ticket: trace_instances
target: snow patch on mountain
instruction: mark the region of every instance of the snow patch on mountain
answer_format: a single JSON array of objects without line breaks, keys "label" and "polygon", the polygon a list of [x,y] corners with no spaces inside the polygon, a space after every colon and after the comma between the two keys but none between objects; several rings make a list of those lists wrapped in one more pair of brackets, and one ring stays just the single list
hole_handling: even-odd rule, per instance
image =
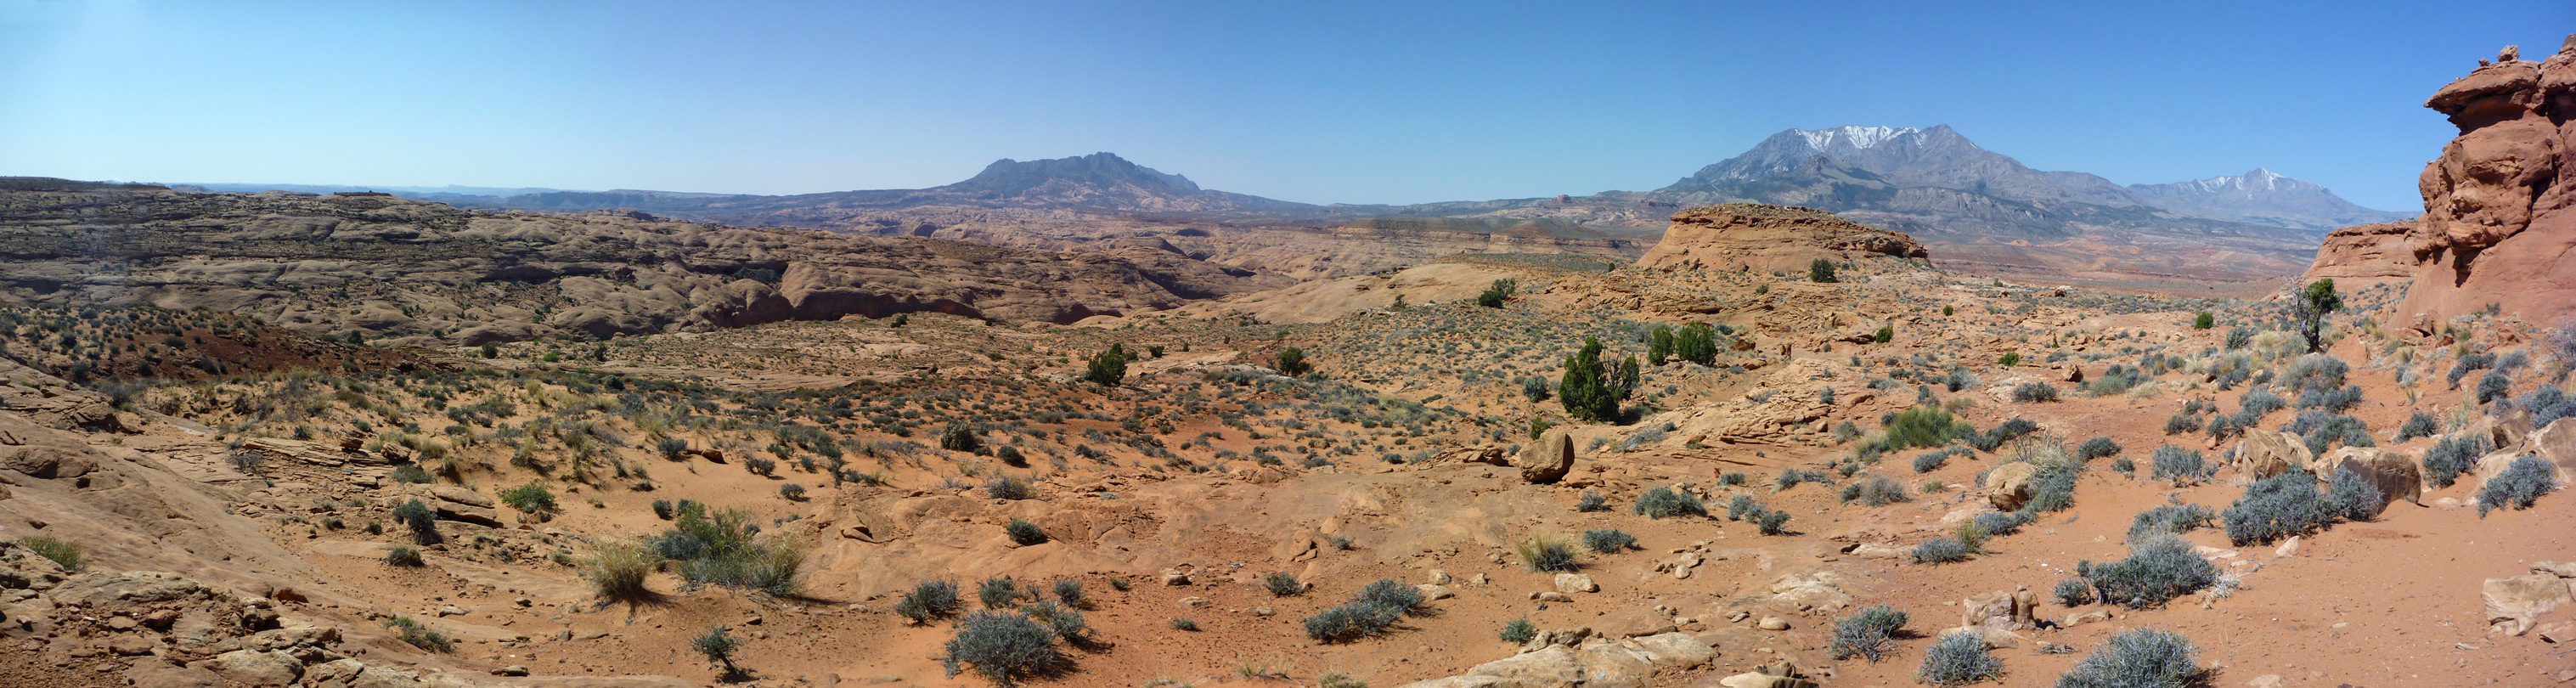
[{"label": "snow patch on mountain", "polygon": [[1796,130],[1815,151],[1824,152],[1838,139],[1857,149],[1867,149],[1896,137],[1920,133],[1920,129],[1877,126],[1864,127],[1847,125],[1839,128],[1816,130]]}]

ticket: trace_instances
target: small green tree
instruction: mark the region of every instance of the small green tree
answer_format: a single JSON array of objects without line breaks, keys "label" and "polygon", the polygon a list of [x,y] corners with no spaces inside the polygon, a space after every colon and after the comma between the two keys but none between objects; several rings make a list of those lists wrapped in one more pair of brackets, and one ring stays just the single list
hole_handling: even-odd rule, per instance
[{"label": "small green tree", "polygon": [[1296,347],[1286,347],[1278,355],[1278,369],[1282,374],[1292,377],[1301,377],[1312,370],[1312,366],[1305,361],[1305,352]]},{"label": "small green tree", "polygon": [[1809,270],[1810,281],[1818,283],[1834,283],[1838,281],[1833,263],[1829,260],[1824,258],[1817,258],[1811,262]]},{"label": "small green tree", "polygon": [[1671,358],[1675,348],[1675,333],[1668,325],[1656,325],[1651,332],[1647,358],[1648,365],[1661,367]]},{"label": "small green tree", "polygon": [[740,641],[729,634],[727,625],[718,624],[692,640],[692,647],[697,651],[711,660],[721,663],[726,677],[730,678],[739,674],[738,668],[730,662],[730,658],[740,647]]},{"label": "small green tree", "polygon": [[1517,292],[1517,280],[1507,279],[1494,280],[1491,286],[1477,297],[1477,302],[1480,306],[1490,308],[1501,308],[1504,302]]},{"label": "small green tree", "polygon": [[2196,315],[2192,327],[2196,329],[2206,330],[2214,327],[2214,313],[2210,311],[2199,311]]},{"label": "small green tree", "polygon": [[1593,422],[1615,421],[1620,416],[1620,403],[1624,401],[1638,378],[1635,357],[1630,357],[1625,364],[1617,368],[1608,367],[1599,359],[1604,346],[1596,338],[1588,337],[1577,354],[1567,359],[1557,392],[1560,401],[1567,412],[1578,419]]},{"label": "small green tree", "polygon": [[1894,335],[1894,329],[1892,324],[1883,325],[1883,326],[1874,333],[1873,338],[1876,343],[1887,343],[1891,341]]},{"label": "small green tree", "polygon": [[421,500],[413,499],[397,507],[392,513],[393,518],[411,529],[417,541],[422,544],[434,544],[440,541],[440,536],[436,528],[437,515]]},{"label": "small green tree", "polygon": [[2327,315],[2342,308],[2343,303],[2332,279],[2328,278],[2310,283],[2300,291],[2294,307],[2294,314],[2310,352],[2322,351],[2322,328]]},{"label": "small green tree", "polygon": [[1091,358],[1084,379],[1103,386],[1114,387],[1120,385],[1124,378],[1129,357],[1121,345],[1113,343],[1110,348]]},{"label": "small green tree", "polygon": [[496,359],[500,353],[496,343],[486,342],[480,346],[480,354],[482,358],[489,359]]},{"label": "small green tree", "polygon": [[1704,323],[1693,323],[1686,326],[1676,333],[1674,344],[1675,353],[1680,359],[1706,366],[1713,365],[1717,351],[1716,334],[1713,327]]}]

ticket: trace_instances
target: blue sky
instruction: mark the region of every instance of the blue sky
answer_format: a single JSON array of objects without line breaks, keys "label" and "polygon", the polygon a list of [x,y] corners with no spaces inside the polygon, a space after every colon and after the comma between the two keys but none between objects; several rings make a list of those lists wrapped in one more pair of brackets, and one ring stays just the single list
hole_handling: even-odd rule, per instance
[{"label": "blue sky", "polygon": [[2576,29],[2576,2],[2075,3],[1656,3],[1579,5],[1343,3],[633,2],[0,2],[0,174],[153,181],[516,186],[776,193],[932,186],[965,178],[996,158],[1036,159],[1110,151],[1212,188],[1308,202],[1426,202],[1655,189],[1786,128],[1951,125],[1980,144],[2039,168],[2090,171],[2123,183],[2169,182],[2268,167],[2382,209],[2419,210],[2415,176],[2456,130],[2420,103],[2507,43],[2538,60]]}]

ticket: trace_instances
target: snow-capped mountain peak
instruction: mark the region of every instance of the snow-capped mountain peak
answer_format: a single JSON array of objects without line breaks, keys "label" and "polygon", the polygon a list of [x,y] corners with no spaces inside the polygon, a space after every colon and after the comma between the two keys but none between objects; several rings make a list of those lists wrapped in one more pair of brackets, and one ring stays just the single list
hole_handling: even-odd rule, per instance
[{"label": "snow-capped mountain peak", "polygon": [[2195,186],[2204,191],[2242,191],[2249,192],[2274,190],[2285,187],[2295,187],[2305,183],[2271,172],[2267,169],[2258,167],[2242,175],[2234,176],[2223,176],[2191,181],[2183,184]]},{"label": "snow-capped mountain peak", "polygon": [[1819,152],[1824,152],[1838,140],[1857,149],[1868,149],[1879,143],[1901,136],[1920,133],[1920,129],[1877,126],[1864,127],[1847,125],[1839,128],[1815,130],[1796,130],[1807,142],[1810,147]]}]

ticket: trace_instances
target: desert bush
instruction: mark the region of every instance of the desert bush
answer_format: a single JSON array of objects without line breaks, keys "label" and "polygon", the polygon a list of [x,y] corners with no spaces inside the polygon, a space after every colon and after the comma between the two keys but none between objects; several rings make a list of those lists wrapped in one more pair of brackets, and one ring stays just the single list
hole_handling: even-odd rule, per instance
[{"label": "desert bush", "polygon": [[1023,594],[1018,582],[1010,576],[1000,576],[986,579],[979,584],[978,591],[979,600],[986,609],[1000,609],[1016,607]]},{"label": "desert bush", "polygon": [[1923,542],[1913,549],[1911,555],[1914,563],[1927,564],[1956,563],[1969,560],[1973,552],[1969,546],[1951,538],[1940,538]]},{"label": "desert bush", "polygon": [[1381,633],[1404,615],[1416,609],[1424,601],[1418,589],[1391,579],[1381,579],[1367,585],[1350,601],[1343,605],[1327,609],[1305,620],[1304,625],[1309,637],[1320,642],[1340,642]]},{"label": "desert bush", "polygon": [[1906,613],[1891,606],[1882,604],[1865,608],[1853,614],[1837,620],[1830,643],[1830,655],[1836,659],[1863,658],[1873,663],[1880,661],[1895,650],[1894,635],[1909,621]]},{"label": "desert bush", "polygon": [[2203,427],[2202,419],[2198,414],[2190,412],[2175,413],[2169,418],[2163,429],[2164,434],[2170,435],[2199,432]]},{"label": "desert bush", "polygon": [[1970,444],[1980,451],[1993,451],[2005,444],[2037,431],[2039,427],[2035,422],[2022,418],[2013,418],[1984,433],[1976,434],[1968,436]]},{"label": "desert bush", "polygon": [[2385,496],[2372,481],[2346,467],[2340,467],[2328,481],[2327,494],[2328,507],[2338,516],[2348,521],[2363,522],[2374,520],[2385,503]]},{"label": "desert bush", "polygon": [[1051,585],[1051,589],[1057,600],[1067,607],[1073,609],[1087,609],[1091,607],[1091,603],[1081,582],[1067,579],[1054,581]]},{"label": "desert bush", "polygon": [[77,572],[84,568],[85,564],[84,548],[76,543],[49,536],[25,536],[15,540],[15,543],[37,555],[53,562],[68,571]]},{"label": "desert bush", "polygon": [[1092,639],[1092,631],[1083,615],[1070,606],[1051,601],[1038,601],[1021,608],[1021,614],[1046,627],[1060,639],[1070,644],[1083,644]]},{"label": "desert bush", "polygon": [[1264,577],[1264,585],[1271,594],[1277,597],[1293,596],[1303,593],[1306,589],[1305,584],[1294,575],[1284,572],[1273,572]]},{"label": "desert bush", "polygon": [[1872,507],[1884,506],[1888,504],[1911,501],[1902,484],[1886,477],[1873,475],[1867,480],[1856,481],[1846,485],[1840,496],[1842,502],[1846,504],[1857,502]]},{"label": "desert bush", "polygon": [[2240,409],[2235,419],[2235,424],[2242,426],[2252,426],[2256,421],[2272,412],[2288,407],[2288,403],[2282,397],[2266,388],[2256,388],[2249,391],[2240,398]]},{"label": "desert bush", "polygon": [[1832,283],[1839,282],[1832,262],[1823,258],[1817,258],[1812,261],[1809,267],[1809,277],[1812,283]]},{"label": "desert bush", "polygon": [[2215,567],[2195,553],[2187,542],[2170,535],[2152,535],[2132,545],[2131,554],[2127,559],[2093,565],[2087,574],[2102,602],[2133,608],[2158,607],[2173,598],[2209,587],[2218,581],[2218,573]]},{"label": "desert bush", "polygon": [[2438,433],[2439,428],[2438,421],[2431,413],[2416,410],[2401,426],[2393,441],[2402,443],[2417,437],[2429,437]]},{"label": "desert bush", "polygon": [[2053,597],[2060,605],[2072,607],[2093,603],[2094,598],[2092,585],[2087,581],[2080,578],[2061,579],[2053,588]]},{"label": "desert bush", "polygon": [[1924,473],[1941,468],[1952,456],[1965,456],[1969,450],[1962,447],[1954,447],[1946,449],[1930,452],[1917,456],[1911,464],[1915,473]]},{"label": "desert bush", "polygon": [[406,616],[396,616],[385,623],[386,627],[393,630],[398,640],[422,650],[443,653],[453,652],[454,648],[453,641],[434,629],[429,628]]},{"label": "desert bush", "polygon": [[784,483],[779,488],[779,493],[782,498],[792,501],[803,501],[806,497],[807,489],[800,484],[794,483]]},{"label": "desert bush", "polygon": [[384,558],[384,562],[389,565],[401,567],[420,567],[426,564],[419,549],[411,547],[398,545],[389,549]]},{"label": "desert bush", "polygon": [[659,520],[670,520],[674,518],[673,504],[669,500],[657,499],[650,502],[650,510]]},{"label": "desert bush", "polygon": [[1551,536],[1536,536],[1514,544],[1514,551],[1520,562],[1532,571],[1547,572],[1569,572],[1579,569],[1580,565],[1571,546],[1562,539]]},{"label": "desert bush", "polygon": [[433,481],[433,477],[427,470],[415,464],[407,464],[394,468],[388,478],[397,482],[413,484],[425,484]]},{"label": "desert bush", "polygon": [[1575,509],[1579,512],[1602,512],[1609,511],[1606,497],[1596,492],[1586,491],[1579,498]]},{"label": "desert bush", "polygon": [[1785,525],[1792,517],[1787,512],[1775,509],[1766,509],[1753,519],[1757,526],[1757,532],[1762,535],[1780,535],[1786,532]]},{"label": "desert bush", "polygon": [[592,555],[581,562],[580,572],[600,599],[620,601],[638,601],[651,598],[652,594],[645,584],[646,576],[662,563],[660,558],[644,545],[630,540],[617,539],[596,542]]},{"label": "desert bush", "polygon": [[797,577],[806,555],[801,543],[787,536],[772,537],[765,542],[755,541],[758,529],[748,512],[733,508],[710,515],[701,505],[683,503],[671,528],[647,542],[656,554],[678,564],[678,573],[691,586],[710,584],[758,591],[773,595],[790,595],[799,588]]},{"label": "desert bush", "polygon": [[2158,506],[2135,515],[2126,537],[2131,541],[2139,541],[2145,537],[2156,534],[2177,534],[2212,525],[2218,516],[2207,507],[2196,504]]},{"label": "desert bush", "polygon": [[1775,479],[1775,492],[1789,489],[1799,484],[1812,482],[1831,485],[1834,481],[1824,473],[1819,471],[1806,469],[1786,469]]},{"label": "desert bush", "polygon": [[1023,679],[1041,676],[1054,670],[1062,660],[1056,645],[1056,632],[1021,613],[987,611],[970,614],[958,623],[958,631],[946,645],[945,663],[953,670],[961,665],[972,669],[997,685],[1010,686]]},{"label": "desert bush", "polygon": [[1751,495],[1737,494],[1730,500],[1728,508],[1727,519],[1733,521],[1743,521],[1756,516],[1766,510]]},{"label": "desert bush", "polygon": [[2013,388],[2012,397],[2015,401],[2026,403],[2053,402],[2060,400],[2060,393],[2054,386],[2041,382],[2028,382]]},{"label": "desert bush", "polygon": [[2531,455],[2524,455],[2513,460],[2504,471],[2489,480],[2478,492],[2478,505],[2481,519],[2491,510],[2509,508],[2517,510],[2531,508],[2541,494],[2556,489],[2555,470],[2550,461]]},{"label": "desert bush", "polygon": [[1172,629],[1177,630],[1191,632],[1196,632],[1200,630],[1200,626],[1193,619],[1176,617],[1169,620],[1168,624]]},{"label": "desert bush", "polygon": [[2422,460],[2426,482],[2433,487],[2440,488],[2448,487],[2456,482],[2458,477],[2472,468],[2477,459],[2494,450],[2490,438],[2477,432],[2452,435],[2441,439],[2428,449]]},{"label": "desert bush", "polygon": [[2082,443],[2078,448],[2075,454],[2076,459],[2080,461],[2090,461],[2094,459],[2113,456],[2118,454],[2124,449],[2114,441],[2106,437],[2097,436]]},{"label": "desert bush", "polygon": [[1514,620],[1504,626],[1499,633],[1499,639],[1505,642],[1515,644],[1526,644],[1536,637],[1537,629],[1525,616]]},{"label": "desert bush", "polygon": [[2492,368],[2496,359],[2495,354],[2483,352],[2461,354],[2447,374],[2446,381],[2450,389],[2458,389],[2460,380],[2473,371]]},{"label": "desert bush", "polygon": [[745,457],[741,462],[747,472],[764,477],[774,475],[776,468],[776,460],[756,457]]},{"label": "desert bush", "polygon": [[1623,551],[1635,546],[1636,538],[1632,535],[1616,529],[1589,529],[1582,534],[1582,541],[1587,549],[1596,553],[1605,554]]},{"label": "desert bush", "polygon": [[2004,672],[2001,663],[1989,650],[1982,636],[1977,633],[1953,633],[1936,640],[1926,651],[1924,661],[1918,670],[1917,679],[1929,685],[1945,688],[2000,678]]},{"label": "desert bush", "polygon": [[1014,518],[1005,526],[1006,534],[1014,543],[1024,546],[1031,546],[1049,541],[1049,536],[1041,527],[1021,519]]},{"label": "desert bush", "polygon": [[421,544],[435,544],[441,539],[436,527],[437,517],[422,500],[412,499],[394,509],[392,515],[395,520],[407,527],[413,532],[415,540]]},{"label": "desert bush", "polygon": [[1597,338],[1587,336],[1576,354],[1565,359],[1564,370],[1556,390],[1561,406],[1571,415],[1586,422],[1616,422],[1621,416],[1620,406],[1635,389],[1640,373],[1632,358],[1616,366],[1607,365],[1600,359],[1604,348]]},{"label": "desert bush", "polygon": [[533,481],[504,491],[500,495],[501,501],[521,513],[539,517],[540,520],[549,520],[558,510],[554,495],[540,483]]},{"label": "desert bush", "polygon": [[2258,481],[2248,486],[2243,496],[2220,514],[2230,541],[2237,546],[2270,542],[2319,530],[2331,522],[2336,510],[2318,492],[2314,478],[2305,472],[2295,470]]},{"label": "desert bush", "polygon": [[2200,452],[2166,444],[2158,448],[2153,455],[2152,479],[2171,479],[2178,483],[2195,483],[2207,476],[2204,457]]},{"label": "desert bush", "polygon": [[2485,404],[2506,397],[2510,392],[2512,380],[2506,373],[2499,371],[2490,372],[2482,377],[2475,390],[2475,398],[2478,403]]},{"label": "desert bush", "polygon": [[924,623],[931,619],[954,615],[964,608],[955,581],[920,581],[913,590],[905,594],[892,609],[916,624]]},{"label": "desert bush", "polygon": [[2301,392],[2313,390],[2329,390],[2344,387],[2350,366],[2336,357],[2321,353],[2312,353],[2296,359],[2284,370],[2279,379],[2284,388],[2292,392]]},{"label": "desert bush", "polygon": [[1026,480],[1001,476],[997,476],[986,482],[984,491],[989,498],[1009,500],[1026,500],[1036,497],[1033,486]]},{"label": "desert bush", "polygon": [[2214,313],[2204,310],[2196,313],[2192,326],[2195,329],[2211,329],[2214,325]]},{"label": "desert bush", "polygon": [[2180,634],[2154,629],[2137,629],[2113,635],[2107,644],[2076,664],[2068,673],[2062,675],[2055,688],[2190,688],[2200,683],[2201,670],[2195,661],[2196,649],[2188,639]]},{"label": "desert bush", "polygon": [[1893,451],[1916,447],[1936,447],[1947,444],[1959,436],[1972,431],[1967,425],[1958,422],[1950,413],[1935,406],[1916,406],[1899,411],[1889,418],[1882,428],[1886,437],[1884,450]]},{"label": "desert bush", "polygon": [[1969,522],[1979,532],[1993,536],[2010,535],[2028,523],[2028,519],[2019,513],[2001,512],[1980,513]]},{"label": "desert bush", "polygon": [[1277,371],[1289,377],[1302,377],[1312,370],[1312,365],[1306,361],[1305,353],[1297,347],[1285,347],[1277,356]]},{"label": "desert bush", "polygon": [[1658,519],[1677,516],[1690,515],[1707,516],[1706,508],[1696,497],[1684,492],[1661,486],[1650,489],[1640,496],[1633,505],[1634,513]]}]

